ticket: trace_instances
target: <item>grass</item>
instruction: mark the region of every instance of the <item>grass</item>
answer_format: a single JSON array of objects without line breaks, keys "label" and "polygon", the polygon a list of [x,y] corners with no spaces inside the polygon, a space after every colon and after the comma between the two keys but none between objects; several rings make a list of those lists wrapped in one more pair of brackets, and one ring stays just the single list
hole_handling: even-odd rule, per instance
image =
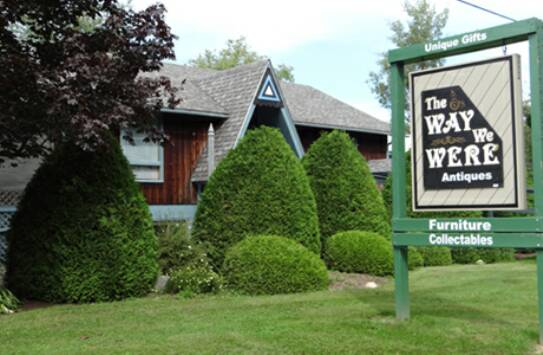
[{"label": "grass", "polygon": [[522,354],[534,351],[538,335],[535,263],[532,261],[490,265],[475,265],[426,268],[410,273],[411,283],[412,319],[406,323],[394,320],[393,281],[376,290],[344,290],[291,295],[248,297],[229,294],[188,299],[183,299],[173,296],[160,296],[109,303],[82,305],[62,305],[22,312],[9,316],[0,317],[0,353],[140,353],[322,353],[505,354]]}]

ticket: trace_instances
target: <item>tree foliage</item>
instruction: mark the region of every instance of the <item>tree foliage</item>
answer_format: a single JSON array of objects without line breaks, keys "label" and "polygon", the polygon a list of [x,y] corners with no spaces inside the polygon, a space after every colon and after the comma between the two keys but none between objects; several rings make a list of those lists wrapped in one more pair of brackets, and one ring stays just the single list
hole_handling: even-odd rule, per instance
[{"label": "tree foliage", "polygon": [[55,145],[69,142],[85,150],[94,150],[103,143],[108,132],[124,127],[136,128],[148,132],[150,139],[160,140],[164,138],[156,124],[156,112],[164,105],[174,106],[178,101],[168,79],[164,77],[152,78],[138,75],[159,70],[162,60],[174,58],[173,45],[174,37],[164,20],[165,8],[159,3],[137,13],[118,4],[117,0],[81,0],[23,1],[10,0],[0,2],[0,86],[6,88],[0,98],[0,162],[7,159],[47,156]]},{"label": "tree foliage", "polygon": [[316,199],[322,240],[323,245],[326,239],[339,232],[351,230],[372,231],[380,234],[386,238],[390,237],[390,227],[386,217],[386,210],[380,193],[366,161],[360,153],[347,133],[339,131],[334,131],[324,134],[312,144],[303,159],[303,163]]},{"label": "tree foliage", "polygon": [[[390,29],[392,32],[390,39],[395,46],[400,48],[419,43],[424,43],[438,38],[442,36],[442,32],[448,20],[448,10],[446,9],[439,13],[427,0],[418,0],[414,3],[404,2],[404,9],[409,19],[405,24],[399,20],[395,21],[390,24]],[[379,70],[370,73],[368,82],[373,93],[383,107],[387,108],[391,108],[390,87],[390,65],[387,58],[387,53],[382,53],[381,57],[378,61]],[[443,64],[443,60],[430,60],[406,65],[405,68],[406,79],[408,74],[412,71],[435,67]],[[407,79],[406,81],[406,91],[407,89]]]},{"label": "tree foliage", "polygon": [[[255,51],[251,50],[246,42],[246,37],[239,37],[241,38],[227,40],[226,47],[218,51],[206,49],[203,53],[198,55],[195,59],[190,60],[189,64],[202,68],[206,68],[218,70],[223,70],[232,68],[243,64],[247,64],[266,59],[266,57],[260,55]],[[290,82],[294,82],[293,67],[284,64],[280,64],[274,69],[278,78]]]},{"label": "tree foliage", "polygon": [[211,176],[199,202],[192,233],[193,238],[203,244],[213,265],[217,269],[221,267],[226,249],[243,239],[248,235],[269,234],[284,236],[296,240],[315,253],[320,253],[320,240],[315,200],[302,166],[280,132],[276,128],[262,127],[248,132],[240,142],[219,164]]},{"label": "tree foliage", "polygon": [[56,149],[39,168],[27,186],[8,233],[8,257],[6,278],[7,286],[20,298],[41,300],[51,302],[88,302],[112,300],[145,295],[153,285],[158,271],[157,256],[157,244],[150,213],[139,186],[135,181],[131,170],[116,140],[110,138],[108,143],[101,146],[94,152],[84,151],[72,144],[64,144]]}]

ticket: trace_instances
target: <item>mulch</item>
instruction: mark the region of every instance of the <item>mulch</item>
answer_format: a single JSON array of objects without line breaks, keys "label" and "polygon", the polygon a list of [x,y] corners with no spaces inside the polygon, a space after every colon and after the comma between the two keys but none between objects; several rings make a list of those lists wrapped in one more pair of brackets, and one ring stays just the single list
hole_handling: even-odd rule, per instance
[{"label": "mulch", "polygon": [[379,288],[390,280],[384,277],[379,277],[365,274],[351,273],[343,273],[334,271],[330,271],[329,274],[331,281],[330,290],[355,289],[361,289],[368,288],[367,285],[370,282],[375,282]]}]

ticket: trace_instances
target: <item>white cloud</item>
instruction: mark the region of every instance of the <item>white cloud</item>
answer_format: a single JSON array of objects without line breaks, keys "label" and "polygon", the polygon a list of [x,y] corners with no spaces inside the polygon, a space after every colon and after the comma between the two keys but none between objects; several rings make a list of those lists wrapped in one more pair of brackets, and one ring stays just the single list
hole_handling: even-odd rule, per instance
[{"label": "white cloud", "polygon": [[[251,47],[259,52],[268,54],[287,50],[313,41],[333,38],[350,31],[356,26],[364,26],[364,20],[379,18],[394,18],[401,15],[401,6],[391,6],[384,11],[383,5],[376,2],[353,0],[341,0],[337,1],[321,0],[306,1],[278,0],[271,2],[261,2],[237,0],[223,1],[186,1],[162,0],[168,11],[167,20],[175,33],[182,38],[195,33],[215,38],[217,43],[224,43],[226,39],[246,36]],[[155,0],[136,0],[131,4],[138,10],[152,4]]]}]

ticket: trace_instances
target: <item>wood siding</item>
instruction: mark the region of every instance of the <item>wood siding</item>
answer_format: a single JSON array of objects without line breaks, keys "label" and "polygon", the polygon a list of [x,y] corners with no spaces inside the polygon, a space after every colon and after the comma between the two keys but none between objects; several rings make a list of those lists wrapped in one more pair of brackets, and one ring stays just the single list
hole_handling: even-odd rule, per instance
[{"label": "wood siding", "polygon": [[[367,160],[383,159],[387,157],[387,136],[375,134],[356,132],[348,132],[351,137],[354,138],[359,150]],[[299,135],[302,142],[303,147],[306,152],[311,144],[319,138],[322,133],[330,131],[329,129],[325,129],[310,127],[296,126]]]},{"label": "wood siding", "polygon": [[197,204],[197,194],[196,187],[191,181],[191,175],[196,165],[198,159],[207,142],[207,131],[209,127],[209,122],[187,122],[181,118],[177,119],[169,119],[164,121],[164,129],[170,138],[164,147],[164,183],[141,183],[142,189],[148,203],[154,205]]}]

